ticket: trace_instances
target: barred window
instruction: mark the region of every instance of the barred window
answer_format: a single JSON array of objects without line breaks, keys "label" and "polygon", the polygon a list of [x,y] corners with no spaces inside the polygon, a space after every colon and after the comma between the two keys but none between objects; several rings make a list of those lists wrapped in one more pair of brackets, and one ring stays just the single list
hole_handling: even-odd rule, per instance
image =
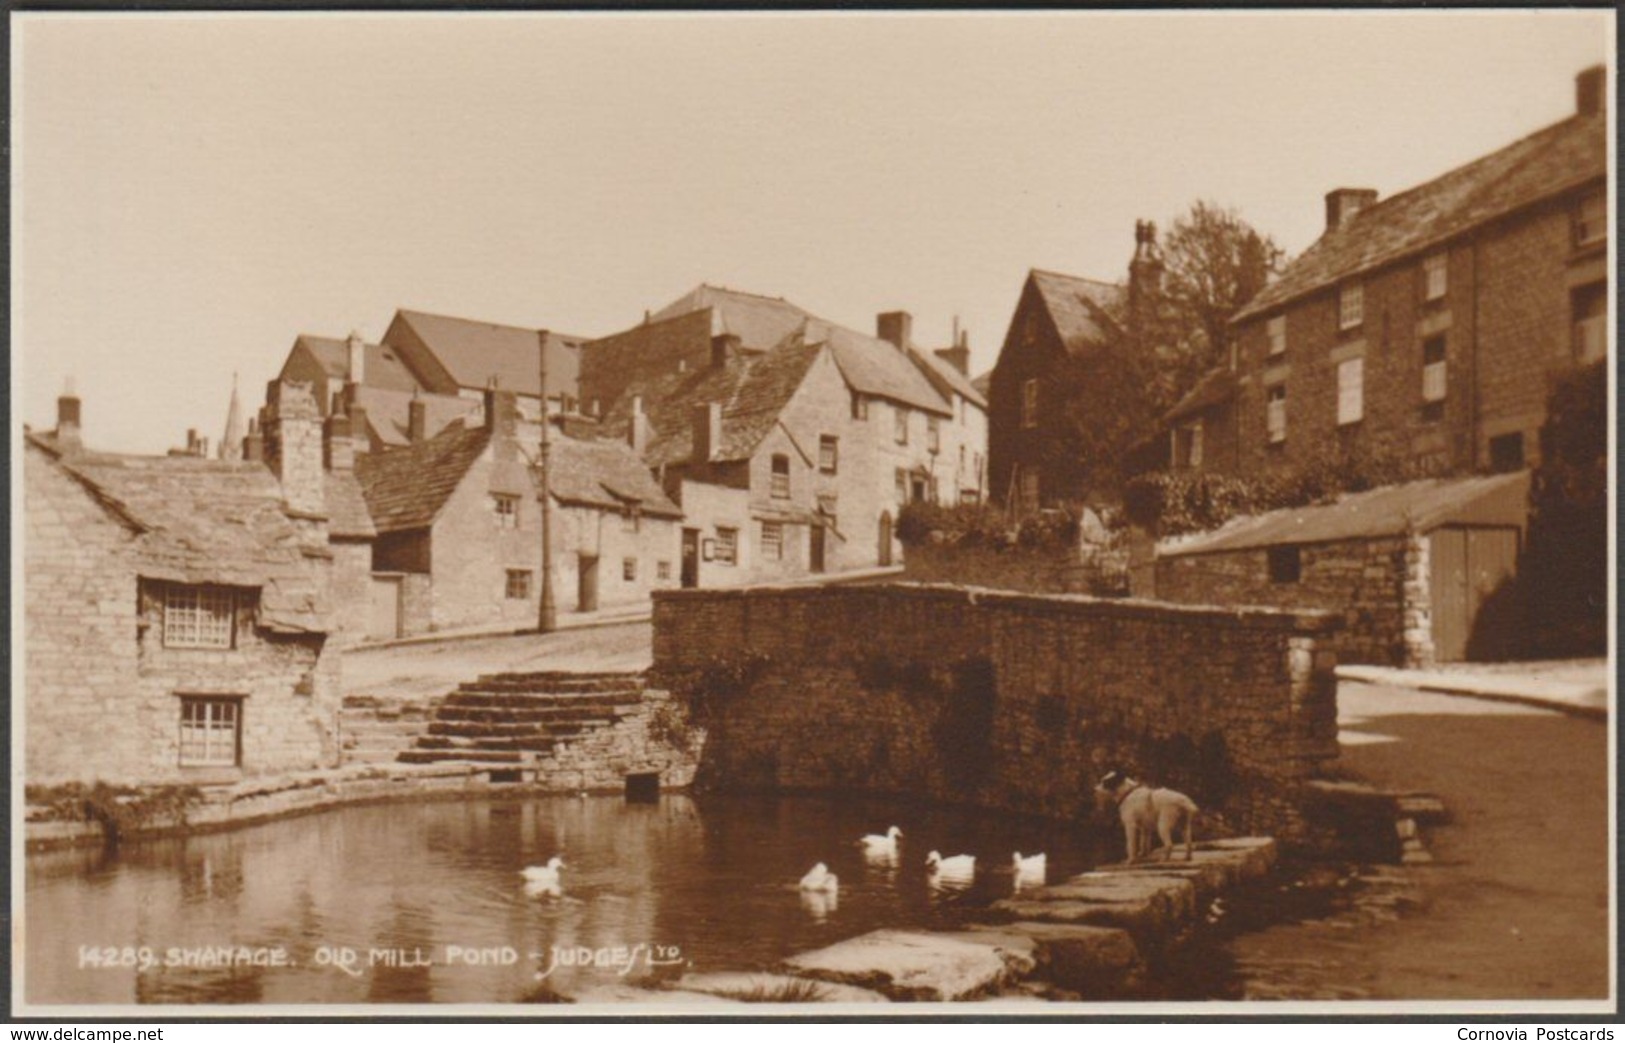
[{"label": "barred window", "polygon": [[235,766],[240,763],[241,699],[233,697],[196,697],[182,696],[180,730],[180,764],[184,766]]},{"label": "barred window", "polygon": [[492,494],[491,499],[498,529],[514,529],[518,527],[519,499],[518,495],[502,494]]},{"label": "barred window", "polygon": [[506,573],[505,595],[507,599],[521,600],[528,599],[530,595],[531,572],[527,570],[508,569]]},{"label": "barred window", "polygon": [[172,585],[165,588],[163,643],[165,647],[190,648],[232,648],[234,643],[235,595],[229,587]]},{"label": "barred window", "polygon": [[789,456],[782,454],[774,454],[771,458],[771,485],[770,489],[772,498],[785,499],[791,497],[790,474],[790,465]]},{"label": "barred window", "polygon": [[1339,292],[1339,330],[1347,330],[1357,328],[1363,324],[1363,285],[1359,283],[1352,283],[1343,286]]},{"label": "barred window", "polygon": [[779,522],[773,522],[763,521],[762,526],[761,543],[762,553],[764,560],[782,560],[783,554],[783,524]]},{"label": "barred window", "polygon": [[731,565],[736,564],[737,560],[738,530],[734,528],[717,527],[713,558],[716,562]]},{"label": "barred window", "polygon": [[837,473],[838,465],[838,437],[823,434],[820,438],[820,447],[819,464],[821,472],[832,474]]}]

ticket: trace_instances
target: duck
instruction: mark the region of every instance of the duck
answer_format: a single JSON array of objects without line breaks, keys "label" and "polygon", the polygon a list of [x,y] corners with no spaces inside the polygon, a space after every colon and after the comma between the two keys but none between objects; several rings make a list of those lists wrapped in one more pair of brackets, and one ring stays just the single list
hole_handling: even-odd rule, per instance
[{"label": "duck", "polygon": [[1040,853],[1025,857],[1018,851],[1013,854],[1012,864],[1018,887],[1030,883],[1042,886],[1046,880],[1047,864],[1047,854]]},{"label": "duck", "polygon": [[861,837],[858,843],[862,846],[866,858],[881,860],[893,858],[897,855],[897,840],[904,835],[898,826],[892,825],[883,836],[872,834]]},{"label": "duck", "polygon": [[934,875],[965,877],[973,876],[975,868],[975,856],[966,854],[943,858],[938,851],[933,850],[927,855],[926,864]]},{"label": "duck", "polygon": [[819,862],[806,874],[801,878],[799,886],[801,891],[825,894],[834,894],[838,892],[839,883],[837,875],[829,871],[825,863]]},{"label": "duck", "polygon": [[525,879],[527,886],[533,889],[557,891],[560,887],[559,869],[566,867],[561,857],[555,855],[543,866],[531,866],[521,870],[521,874]]}]

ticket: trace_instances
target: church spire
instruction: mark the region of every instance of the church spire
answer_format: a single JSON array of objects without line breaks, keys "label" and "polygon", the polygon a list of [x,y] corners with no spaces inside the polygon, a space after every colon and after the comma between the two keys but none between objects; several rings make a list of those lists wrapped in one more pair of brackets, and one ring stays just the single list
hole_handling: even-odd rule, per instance
[{"label": "church spire", "polygon": [[237,375],[234,371],[233,384],[224,434],[219,444],[219,458],[224,461],[239,462],[243,457],[243,441],[246,434],[243,421],[237,383]]}]

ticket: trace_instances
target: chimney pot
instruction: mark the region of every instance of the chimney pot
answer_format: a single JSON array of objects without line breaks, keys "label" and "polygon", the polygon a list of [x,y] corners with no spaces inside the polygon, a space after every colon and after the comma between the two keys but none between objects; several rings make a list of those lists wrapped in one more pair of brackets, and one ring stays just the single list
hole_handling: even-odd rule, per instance
[{"label": "chimney pot", "polygon": [[56,438],[58,442],[75,448],[81,444],[81,401],[74,392],[71,377],[65,382],[64,391],[58,399]]},{"label": "chimney pot", "polygon": [[693,432],[692,461],[697,463],[707,462],[713,459],[720,448],[721,438],[721,416],[722,408],[720,403],[710,402],[695,405],[693,416]]},{"label": "chimney pot", "polygon": [[877,315],[876,326],[878,339],[884,340],[901,349],[907,349],[911,342],[912,315],[906,311],[894,311]]},{"label": "chimney pot", "polygon": [[1362,210],[1377,203],[1378,193],[1374,189],[1340,188],[1327,193],[1325,197],[1326,213],[1326,232],[1335,231],[1344,226]]},{"label": "chimney pot", "polygon": [[358,331],[353,331],[347,339],[348,359],[348,384],[360,384],[364,383],[365,345],[363,339]]},{"label": "chimney pot", "polygon": [[1602,65],[1595,65],[1582,70],[1576,77],[1576,113],[1581,116],[1592,116],[1604,112],[1606,108],[1606,67]]},{"label": "chimney pot", "polygon": [[635,454],[642,456],[647,449],[649,429],[641,395],[634,395],[631,404],[631,417],[628,429],[628,444]]},{"label": "chimney pot", "polygon": [[426,437],[427,417],[427,404],[419,398],[415,397],[409,402],[408,417],[408,441],[415,444],[424,441]]}]

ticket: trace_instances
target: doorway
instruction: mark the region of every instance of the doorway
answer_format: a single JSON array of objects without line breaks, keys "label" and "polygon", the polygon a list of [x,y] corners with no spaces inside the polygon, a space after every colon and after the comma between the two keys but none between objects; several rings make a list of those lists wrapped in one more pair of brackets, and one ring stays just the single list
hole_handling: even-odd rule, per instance
[{"label": "doorway", "polygon": [[699,530],[695,528],[683,528],[682,533],[682,541],[680,571],[680,587],[685,588],[696,588],[698,583],[700,547],[699,542]]},{"label": "doorway", "polygon": [[598,557],[581,554],[578,558],[578,612],[592,612],[598,609]]},{"label": "doorway", "polygon": [[825,571],[825,543],[826,529],[820,520],[815,520],[810,527],[809,568],[812,573],[821,573]]},{"label": "doorway", "polygon": [[888,567],[892,565],[893,554],[892,545],[892,534],[893,526],[891,514],[887,511],[882,513],[879,520],[878,547],[878,565],[882,567]]}]

